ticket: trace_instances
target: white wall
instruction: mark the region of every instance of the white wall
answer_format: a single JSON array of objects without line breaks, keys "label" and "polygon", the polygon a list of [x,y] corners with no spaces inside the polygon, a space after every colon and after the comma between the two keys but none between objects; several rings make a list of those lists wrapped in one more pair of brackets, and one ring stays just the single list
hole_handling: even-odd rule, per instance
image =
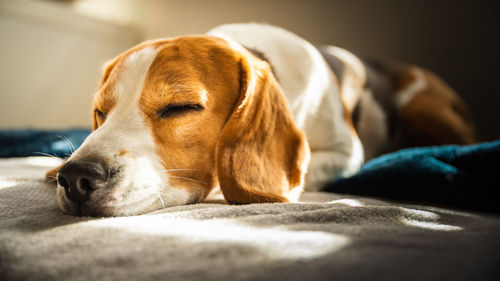
[{"label": "white wall", "polygon": [[113,57],[135,43],[140,39],[136,30],[94,20],[77,14],[67,7],[39,1],[11,1],[1,0],[0,5],[0,36],[1,40],[0,51],[0,128],[28,127],[49,128],[61,128],[73,126],[90,126],[90,107],[100,74],[103,62]]}]

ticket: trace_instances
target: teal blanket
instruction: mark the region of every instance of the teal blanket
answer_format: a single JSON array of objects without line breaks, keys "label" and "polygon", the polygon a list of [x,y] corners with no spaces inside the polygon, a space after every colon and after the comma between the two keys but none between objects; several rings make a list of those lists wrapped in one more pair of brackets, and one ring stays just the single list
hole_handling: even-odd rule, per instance
[{"label": "teal blanket", "polygon": [[496,141],[467,146],[459,146],[455,145],[407,149],[378,157],[364,164],[359,172],[351,177],[338,180],[328,185],[325,189],[330,192],[372,196],[395,200],[429,204],[491,212],[500,212],[500,204],[495,194],[500,188],[500,173],[499,169],[500,153],[500,141]]},{"label": "teal blanket", "polygon": [[82,144],[84,140],[90,133],[90,129],[76,128],[65,130],[38,130],[32,129],[12,130],[0,131],[0,157],[16,157],[39,156],[43,155],[48,156],[67,157]]}]

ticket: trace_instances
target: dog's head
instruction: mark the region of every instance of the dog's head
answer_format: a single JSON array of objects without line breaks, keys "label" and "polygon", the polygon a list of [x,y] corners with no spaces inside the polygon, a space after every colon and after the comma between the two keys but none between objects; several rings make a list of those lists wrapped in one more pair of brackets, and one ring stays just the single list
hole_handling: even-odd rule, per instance
[{"label": "dog's head", "polygon": [[267,63],[255,57],[239,45],[220,38],[205,36],[188,36],[169,39],[145,42],[118,56],[106,68],[93,104],[93,131],[81,146],[58,171],[57,197],[60,208],[67,213],[81,215],[108,216],[140,214],[170,206],[193,203],[204,199],[213,188],[219,185],[226,200],[232,203],[283,202],[296,200],[301,190],[309,159],[309,150],[304,136],[294,124],[282,92]]}]

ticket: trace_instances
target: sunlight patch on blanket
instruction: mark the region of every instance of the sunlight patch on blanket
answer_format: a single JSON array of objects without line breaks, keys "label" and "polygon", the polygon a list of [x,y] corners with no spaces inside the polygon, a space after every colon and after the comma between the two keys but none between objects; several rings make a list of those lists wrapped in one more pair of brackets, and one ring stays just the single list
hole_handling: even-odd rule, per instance
[{"label": "sunlight patch on blanket", "polygon": [[424,219],[435,220],[439,219],[439,215],[433,212],[422,210],[407,208],[402,207],[401,210],[402,210],[410,216]]},{"label": "sunlight patch on blanket", "polygon": [[39,156],[35,156],[37,157],[30,157],[26,158],[28,165],[40,167],[49,167],[47,168],[55,167],[61,164],[63,160],[61,158],[51,157]]},{"label": "sunlight patch on blanket", "polygon": [[13,180],[5,179],[2,177],[0,177],[0,189],[8,188],[14,186],[18,184],[20,182]]},{"label": "sunlight patch on blanket", "polygon": [[364,204],[358,200],[354,199],[336,199],[338,200],[334,200],[327,202],[330,204],[342,204],[354,207],[357,207],[364,206]]},{"label": "sunlight patch on blanket", "polygon": [[201,220],[170,218],[140,216],[140,217],[117,218],[88,222],[93,226],[101,228],[112,228],[152,235],[174,236],[195,243],[210,243],[214,242],[232,244],[239,246],[247,246],[255,248],[271,258],[284,259],[308,259],[323,256],[338,250],[349,243],[349,239],[344,236],[321,231],[312,231],[290,230],[283,227],[253,227],[234,220],[222,219]]},{"label": "sunlight patch on blanket", "polygon": [[433,222],[428,222],[408,219],[404,218],[399,219],[405,224],[411,226],[427,229],[433,230],[448,231],[454,231],[461,230],[464,228],[457,226],[455,226]]},{"label": "sunlight patch on blanket", "polygon": [[432,212],[423,210],[412,209],[408,208],[401,208],[406,215],[398,219],[407,226],[417,227],[432,230],[447,231],[451,231],[462,230],[462,227],[443,224],[439,223],[438,221],[440,217],[437,213]]}]

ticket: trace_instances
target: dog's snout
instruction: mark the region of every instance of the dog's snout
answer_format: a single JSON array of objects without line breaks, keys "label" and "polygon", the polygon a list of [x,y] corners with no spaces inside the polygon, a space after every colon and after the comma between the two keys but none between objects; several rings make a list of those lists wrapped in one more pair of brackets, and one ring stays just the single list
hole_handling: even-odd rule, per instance
[{"label": "dog's snout", "polygon": [[58,182],[64,189],[67,197],[76,204],[80,204],[88,200],[92,192],[106,185],[107,177],[107,169],[101,164],[97,162],[81,161],[68,161],[59,171],[57,178]]}]

